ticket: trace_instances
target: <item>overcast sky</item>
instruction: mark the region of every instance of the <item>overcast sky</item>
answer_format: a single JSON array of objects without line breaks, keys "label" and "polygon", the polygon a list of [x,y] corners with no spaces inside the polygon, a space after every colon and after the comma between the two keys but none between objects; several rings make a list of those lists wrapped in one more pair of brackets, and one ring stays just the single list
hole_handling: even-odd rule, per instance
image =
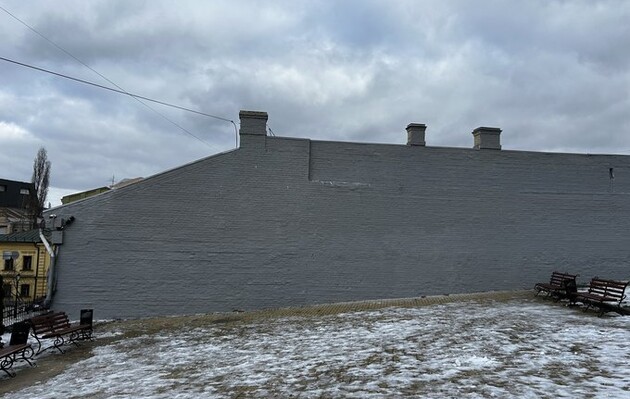
[{"label": "overcast sky", "polygon": [[[66,51],[129,92],[238,121],[239,109],[268,111],[270,127],[277,136],[306,137],[313,139],[405,144],[407,123],[427,123],[427,146],[473,147],[472,129],[479,126],[501,127],[503,149],[522,150],[630,154],[630,1],[419,1],[365,1],[216,1],[42,1],[0,0],[0,5]],[[0,61],[0,178],[30,182],[33,160],[39,147],[44,146],[52,163],[50,202],[55,206],[63,194],[104,186],[125,178],[151,175],[235,147],[235,131],[230,123],[149,103],[154,112],[132,98]],[[111,84],[0,9],[0,56],[107,86]]]}]

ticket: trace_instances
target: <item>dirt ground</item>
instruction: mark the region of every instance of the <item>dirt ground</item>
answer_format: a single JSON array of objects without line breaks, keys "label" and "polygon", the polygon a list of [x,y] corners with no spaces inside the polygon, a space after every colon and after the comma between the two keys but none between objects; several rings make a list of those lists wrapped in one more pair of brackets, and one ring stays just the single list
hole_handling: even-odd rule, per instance
[{"label": "dirt ground", "polygon": [[216,324],[229,324],[291,316],[322,316],[357,311],[374,310],[393,306],[402,307],[415,307],[443,303],[474,300],[489,300],[498,301],[533,297],[533,292],[529,291],[516,291],[450,295],[428,297],[340,303],[296,308],[287,308],[250,312],[169,317],[95,323],[95,341],[82,343],[79,347],[69,347],[64,354],[50,351],[36,358],[37,367],[23,367],[19,369],[15,378],[4,378],[0,380],[0,395],[17,391],[30,386],[41,384],[60,374],[70,365],[90,357],[96,347],[146,334],[158,334],[183,328],[190,329]]}]

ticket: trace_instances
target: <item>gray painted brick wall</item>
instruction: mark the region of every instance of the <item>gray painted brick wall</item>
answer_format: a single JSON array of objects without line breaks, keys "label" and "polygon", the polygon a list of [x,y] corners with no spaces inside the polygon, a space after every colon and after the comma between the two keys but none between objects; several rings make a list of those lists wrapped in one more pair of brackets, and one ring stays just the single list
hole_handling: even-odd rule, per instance
[{"label": "gray painted brick wall", "polygon": [[[148,178],[141,182],[52,210],[57,216],[77,218],[66,230],[57,265],[59,280],[53,306],[77,315],[81,307],[93,307],[98,318],[129,317],[254,309],[340,301],[527,288],[547,279],[553,269],[579,273],[584,283],[594,276],[629,279],[630,156],[560,154],[329,142],[242,135],[240,149],[212,157]],[[608,172],[612,166],[616,175],[613,187]]]}]

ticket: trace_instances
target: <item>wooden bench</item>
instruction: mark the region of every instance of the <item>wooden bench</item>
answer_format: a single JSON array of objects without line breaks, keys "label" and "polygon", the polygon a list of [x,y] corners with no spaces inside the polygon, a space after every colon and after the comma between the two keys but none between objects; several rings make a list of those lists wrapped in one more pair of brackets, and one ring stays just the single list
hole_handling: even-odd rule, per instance
[{"label": "wooden bench", "polygon": [[16,361],[26,361],[31,366],[35,365],[31,362],[34,352],[30,344],[27,343],[30,327],[29,323],[24,322],[14,324],[9,344],[10,345],[4,346],[0,349],[0,369],[6,373],[10,377],[14,377],[16,373],[10,370]]},{"label": "wooden bench", "polygon": [[597,307],[600,311],[599,317],[607,312],[612,311],[622,314],[624,313],[621,307],[621,302],[626,298],[625,291],[629,283],[628,281],[621,281],[602,279],[595,277],[591,281],[587,292],[578,292],[574,300],[581,302],[586,305],[584,311],[588,310],[591,307]]},{"label": "wooden bench", "polygon": [[558,299],[567,298],[571,299],[577,292],[576,275],[554,271],[551,276],[549,283],[537,283],[534,288],[537,290],[536,295],[544,291],[548,296],[552,296]]},{"label": "wooden bench", "polygon": [[[62,353],[64,353],[61,347],[67,344],[74,344],[78,346],[77,341],[92,339],[92,309],[85,309],[81,311],[81,320],[79,324],[70,324],[67,314],[64,312],[50,312],[42,315],[34,317],[29,320],[32,330],[31,334],[36,339],[38,346],[37,354],[54,347]],[[42,349],[42,340],[54,339],[53,344]]]}]

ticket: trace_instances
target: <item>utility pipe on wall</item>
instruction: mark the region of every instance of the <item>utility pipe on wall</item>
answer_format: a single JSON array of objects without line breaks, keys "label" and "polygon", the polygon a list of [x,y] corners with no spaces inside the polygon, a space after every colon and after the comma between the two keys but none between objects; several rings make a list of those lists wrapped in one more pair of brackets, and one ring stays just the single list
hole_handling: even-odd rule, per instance
[{"label": "utility pipe on wall", "polygon": [[51,261],[48,269],[47,276],[47,290],[44,304],[50,304],[52,299],[53,291],[55,284],[55,275],[56,254],[48,241],[45,237],[41,229],[39,229],[40,238],[51,258]]}]

